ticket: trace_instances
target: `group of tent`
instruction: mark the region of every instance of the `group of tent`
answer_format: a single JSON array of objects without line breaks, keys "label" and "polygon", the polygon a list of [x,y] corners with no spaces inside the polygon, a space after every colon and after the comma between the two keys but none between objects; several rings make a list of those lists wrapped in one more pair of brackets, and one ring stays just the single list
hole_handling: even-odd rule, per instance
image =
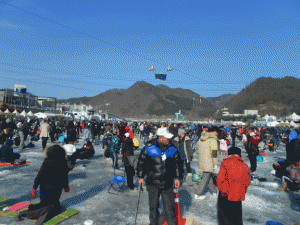
[{"label": "group of tent", "polygon": [[23,117],[30,116],[34,116],[34,115],[30,110],[27,114],[25,110],[24,110],[20,113],[16,110],[15,110],[11,113],[10,112],[7,108],[3,113],[3,114],[13,114],[17,116],[25,116]]},{"label": "group of tent", "polygon": [[46,118],[59,117],[57,116],[61,117],[65,115],[60,115],[51,113],[47,113],[43,112],[35,113],[35,114],[30,111],[27,114],[25,110],[24,110],[20,113],[16,110],[14,110],[11,114],[10,111],[8,109],[1,114],[4,115],[2,114],[7,115],[11,115],[23,117],[34,117],[44,119]]}]

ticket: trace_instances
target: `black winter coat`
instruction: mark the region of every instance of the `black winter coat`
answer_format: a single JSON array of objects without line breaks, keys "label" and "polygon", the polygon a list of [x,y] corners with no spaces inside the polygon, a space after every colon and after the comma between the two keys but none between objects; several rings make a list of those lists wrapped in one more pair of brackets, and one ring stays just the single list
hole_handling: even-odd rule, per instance
[{"label": "black winter coat", "polygon": [[128,138],[122,143],[122,150],[121,154],[125,156],[126,157],[133,156],[134,154],[134,150],[133,150],[134,148],[132,139]]},{"label": "black winter coat", "polygon": [[[155,186],[161,188],[167,189],[172,188],[174,179],[181,179],[183,175],[183,169],[181,165],[181,161],[179,153],[175,146],[171,145],[165,146],[161,145],[157,140],[156,144],[149,146],[145,146],[141,152],[139,156],[137,168],[137,176],[140,178],[144,178],[145,174],[147,177],[146,184]],[[171,148],[173,151],[170,158],[169,156],[164,162],[160,153],[168,153]]]},{"label": "black winter coat", "polygon": [[69,172],[66,159],[59,162],[55,160],[46,158],[43,163],[35,180],[33,188],[37,189],[39,185],[40,186],[41,194],[40,199],[41,197],[41,203],[46,206],[46,205],[57,204],[59,203],[59,199],[63,188],[65,189],[69,188],[68,183],[68,172]]},{"label": "black winter coat", "polygon": [[300,161],[300,141],[299,139],[295,139],[293,140],[289,143],[286,146],[286,151],[287,155],[286,159],[291,163],[295,163]]}]

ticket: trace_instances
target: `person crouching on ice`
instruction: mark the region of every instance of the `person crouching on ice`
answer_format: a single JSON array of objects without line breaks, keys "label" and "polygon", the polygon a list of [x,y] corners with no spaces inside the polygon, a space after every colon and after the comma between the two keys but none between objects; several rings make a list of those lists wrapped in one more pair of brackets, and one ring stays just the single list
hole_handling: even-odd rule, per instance
[{"label": "person crouching on ice", "polygon": [[30,210],[38,211],[40,209],[47,207],[51,207],[51,211],[49,211],[47,217],[51,218],[59,214],[61,211],[60,201],[59,201],[63,188],[66,192],[70,192],[68,181],[68,174],[67,159],[66,161],[67,154],[64,148],[59,145],[50,145],[45,148],[45,158],[36,178],[35,177],[34,184],[32,190],[32,197],[36,199],[36,192],[38,187],[40,187],[40,204],[30,205],[29,210],[19,214],[16,220],[18,221],[22,220],[27,217]]},{"label": "person crouching on ice", "polygon": [[183,168],[182,168],[180,155],[176,147],[170,143],[173,136],[166,128],[159,128],[157,131],[158,138],[153,145],[148,146],[146,145],[142,150],[139,156],[137,168],[137,175],[139,178],[139,185],[144,185],[144,176],[147,175],[147,190],[149,194],[150,218],[150,225],[154,225],[158,224],[160,214],[158,210],[159,206],[159,199],[162,194],[162,196],[165,212],[165,216],[166,220],[169,225],[175,225],[175,205],[173,191],[173,183],[175,178],[175,189],[179,188],[180,184],[180,179],[182,179],[183,173]]},{"label": "person crouching on ice", "polygon": [[90,159],[94,156],[95,152],[94,148],[88,137],[85,141],[84,139],[84,144],[82,148],[81,149],[77,149],[69,158],[68,156],[68,161],[70,161],[72,166],[74,166],[76,162],[77,159]]},{"label": "person crouching on ice", "polygon": [[226,225],[230,224],[235,225],[243,225],[242,216],[242,201],[245,200],[245,195],[250,184],[251,183],[250,178],[249,170],[248,166],[244,163],[241,157],[241,149],[235,147],[231,147],[228,151],[228,157],[221,162],[220,170],[218,174],[216,184],[219,191],[218,202],[218,213],[219,225]]}]

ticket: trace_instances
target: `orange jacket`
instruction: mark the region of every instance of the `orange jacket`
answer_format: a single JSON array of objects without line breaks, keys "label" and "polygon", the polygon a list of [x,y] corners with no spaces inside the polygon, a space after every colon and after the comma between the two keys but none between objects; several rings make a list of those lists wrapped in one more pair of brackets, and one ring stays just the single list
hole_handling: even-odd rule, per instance
[{"label": "orange jacket", "polygon": [[220,171],[217,178],[217,187],[221,194],[226,195],[229,201],[241,201],[245,200],[245,196],[247,189],[250,184],[250,180],[249,169],[247,165],[243,161],[241,157],[236,155],[232,155],[223,160],[220,167]]}]

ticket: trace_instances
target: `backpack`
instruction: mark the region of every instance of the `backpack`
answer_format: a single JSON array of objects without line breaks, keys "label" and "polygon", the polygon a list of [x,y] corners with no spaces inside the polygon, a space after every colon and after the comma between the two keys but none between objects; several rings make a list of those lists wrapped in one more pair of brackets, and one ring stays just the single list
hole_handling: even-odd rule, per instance
[{"label": "backpack", "polygon": [[133,141],[134,147],[139,147],[139,142],[134,136]]}]

